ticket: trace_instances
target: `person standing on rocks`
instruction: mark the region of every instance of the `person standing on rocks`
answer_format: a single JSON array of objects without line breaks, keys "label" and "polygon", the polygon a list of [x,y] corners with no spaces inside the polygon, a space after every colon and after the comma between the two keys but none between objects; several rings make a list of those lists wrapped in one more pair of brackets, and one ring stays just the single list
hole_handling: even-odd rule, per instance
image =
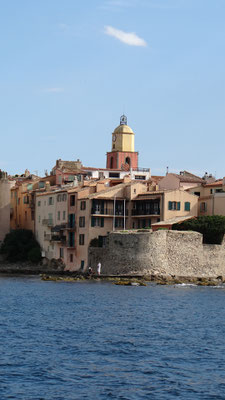
[{"label": "person standing on rocks", "polygon": [[97,272],[100,277],[101,271],[101,264],[100,261],[97,265]]}]

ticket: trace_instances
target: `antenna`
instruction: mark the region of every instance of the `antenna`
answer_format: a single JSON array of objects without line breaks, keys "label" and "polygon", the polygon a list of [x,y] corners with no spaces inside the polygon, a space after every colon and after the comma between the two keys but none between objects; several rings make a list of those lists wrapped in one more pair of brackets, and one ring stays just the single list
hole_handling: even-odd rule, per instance
[{"label": "antenna", "polygon": [[166,176],[169,172],[169,167],[167,165],[166,170]]}]

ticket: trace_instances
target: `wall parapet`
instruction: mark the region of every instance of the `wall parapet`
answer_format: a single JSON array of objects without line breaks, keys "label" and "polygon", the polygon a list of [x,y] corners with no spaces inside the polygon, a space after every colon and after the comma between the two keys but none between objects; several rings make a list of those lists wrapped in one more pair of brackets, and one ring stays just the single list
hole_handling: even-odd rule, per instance
[{"label": "wall parapet", "polygon": [[183,231],[160,230],[155,232],[139,232],[135,231],[121,232],[113,232],[109,234],[108,242],[105,248],[89,248],[89,265],[95,270],[98,262],[100,261],[102,265],[102,273],[109,275],[134,274],[144,275],[145,274],[158,274],[197,277],[203,277],[225,275],[225,241],[220,245],[207,245],[203,244],[202,236],[199,232]]}]

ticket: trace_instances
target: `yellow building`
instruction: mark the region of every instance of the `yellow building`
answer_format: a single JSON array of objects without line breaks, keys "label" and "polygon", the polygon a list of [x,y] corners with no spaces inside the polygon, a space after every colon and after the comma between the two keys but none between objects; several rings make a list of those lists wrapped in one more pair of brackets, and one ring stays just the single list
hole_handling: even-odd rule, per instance
[{"label": "yellow building", "polygon": [[198,216],[209,215],[221,215],[225,216],[225,178],[219,180],[207,184],[203,184],[189,190],[189,192],[194,194],[198,196]]}]

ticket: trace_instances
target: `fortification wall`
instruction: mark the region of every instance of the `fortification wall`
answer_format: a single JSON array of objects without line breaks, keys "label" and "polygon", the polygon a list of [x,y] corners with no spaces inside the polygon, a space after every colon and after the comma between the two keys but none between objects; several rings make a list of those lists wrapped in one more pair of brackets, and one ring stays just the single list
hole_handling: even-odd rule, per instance
[{"label": "fortification wall", "polygon": [[100,261],[102,265],[102,273],[107,275],[136,274],[157,274],[196,277],[225,275],[225,242],[220,245],[202,245],[202,235],[196,232],[186,232],[161,230],[154,232],[129,232],[125,233],[119,232],[109,234],[108,242],[106,248],[89,248],[89,265],[95,270],[98,262]]}]

